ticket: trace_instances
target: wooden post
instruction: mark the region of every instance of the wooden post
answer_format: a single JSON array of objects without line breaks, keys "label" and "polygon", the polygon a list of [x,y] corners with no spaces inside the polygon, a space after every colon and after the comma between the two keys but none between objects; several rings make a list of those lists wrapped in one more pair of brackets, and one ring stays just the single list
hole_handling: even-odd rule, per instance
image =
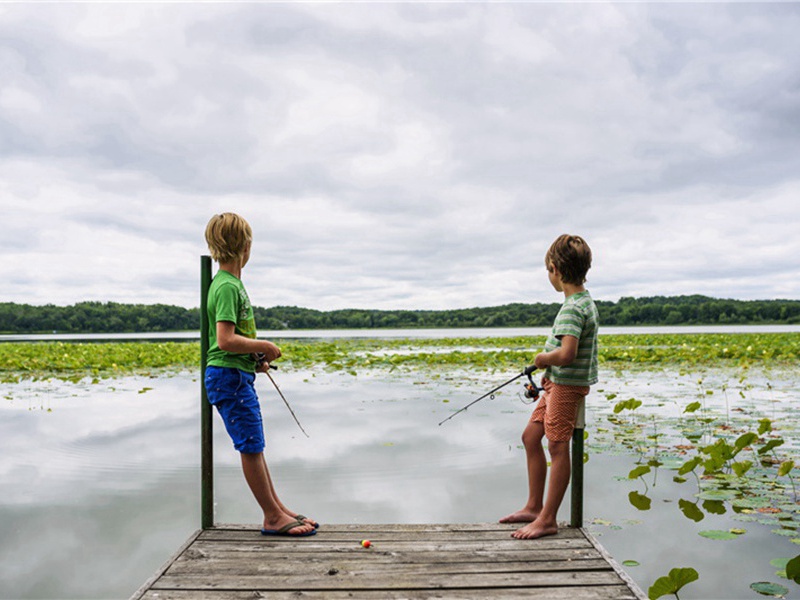
[{"label": "wooden post", "polygon": [[584,439],[585,417],[585,397],[579,405],[575,428],[573,432],[572,443],[571,497],[571,513],[570,526],[576,528],[582,528],[583,524],[583,500],[584,478]]},{"label": "wooden post", "polygon": [[205,372],[209,347],[209,323],[207,309],[207,298],[212,278],[211,267],[212,263],[211,257],[203,255],[201,259],[201,295],[200,306],[201,328],[201,375],[200,380],[201,394],[201,529],[211,529],[214,525],[213,439],[212,408],[208,401],[204,381]]},{"label": "wooden post", "polygon": [[576,528],[581,528],[583,525],[583,513],[584,461],[584,428],[577,428],[573,430],[572,449],[571,499],[571,513],[570,526]]}]

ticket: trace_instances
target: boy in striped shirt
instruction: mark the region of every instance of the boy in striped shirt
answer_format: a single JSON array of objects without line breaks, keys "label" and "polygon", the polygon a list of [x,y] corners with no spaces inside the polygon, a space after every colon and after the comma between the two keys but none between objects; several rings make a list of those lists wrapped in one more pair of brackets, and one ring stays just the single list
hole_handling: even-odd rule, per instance
[{"label": "boy in striped shirt", "polygon": [[[543,352],[536,356],[534,363],[538,369],[545,369],[542,379],[543,393],[522,435],[526,452],[529,490],[527,503],[522,509],[501,519],[500,523],[528,523],[511,535],[518,539],[532,539],[558,533],[557,513],[570,480],[571,468],[569,447],[580,403],[589,392],[589,387],[598,381],[598,351],[597,347],[598,315],[595,304],[584,285],[591,262],[591,249],[581,237],[565,234],[556,239],[547,252],[545,262],[550,282],[556,291],[564,293],[565,300],[557,316]],[[551,459],[550,482],[546,498],[544,494],[547,471],[547,462],[542,443],[544,436],[548,437],[548,448]]]}]

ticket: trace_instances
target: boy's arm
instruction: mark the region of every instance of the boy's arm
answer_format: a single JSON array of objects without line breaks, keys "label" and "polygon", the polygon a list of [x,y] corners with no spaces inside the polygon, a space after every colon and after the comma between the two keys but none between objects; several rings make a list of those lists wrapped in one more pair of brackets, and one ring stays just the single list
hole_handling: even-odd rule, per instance
[{"label": "boy's arm", "polygon": [[549,352],[544,352],[537,355],[534,361],[535,366],[539,369],[543,369],[549,366],[565,366],[570,364],[577,358],[579,338],[569,335],[564,335],[561,339],[561,346]]},{"label": "boy's arm", "polygon": [[216,326],[217,345],[222,351],[238,354],[244,354],[263,353],[267,363],[272,362],[281,356],[281,351],[275,344],[266,340],[251,339],[235,333],[235,323],[228,321],[217,321]]}]

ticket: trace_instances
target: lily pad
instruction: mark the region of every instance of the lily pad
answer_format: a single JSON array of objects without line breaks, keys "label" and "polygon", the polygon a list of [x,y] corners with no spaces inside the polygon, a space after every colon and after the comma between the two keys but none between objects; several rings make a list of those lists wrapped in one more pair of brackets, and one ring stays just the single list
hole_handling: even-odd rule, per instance
[{"label": "lily pad", "polygon": [[726,490],[712,489],[700,492],[695,496],[704,500],[714,500],[718,501],[733,500],[739,495],[735,490]]},{"label": "lily pad", "polygon": [[751,583],[750,588],[762,595],[773,597],[783,597],[790,591],[785,587],[776,583],[766,582]]},{"label": "lily pad", "polygon": [[737,535],[729,531],[719,530],[707,530],[699,532],[699,535],[706,538],[716,540],[729,540],[733,539],[737,537]]},{"label": "lily pad", "polygon": [[635,567],[640,566],[640,562],[633,560],[626,560],[622,562],[622,565],[626,567]]}]

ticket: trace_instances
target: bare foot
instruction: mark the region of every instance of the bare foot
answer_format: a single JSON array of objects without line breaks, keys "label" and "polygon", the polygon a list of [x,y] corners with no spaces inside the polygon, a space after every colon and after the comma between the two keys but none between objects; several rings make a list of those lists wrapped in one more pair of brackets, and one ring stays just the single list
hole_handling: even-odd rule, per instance
[{"label": "bare foot", "polygon": [[[276,531],[287,525],[297,521],[295,518],[283,513],[280,519],[273,521],[264,520],[263,525],[263,529],[269,531]],[[308,533],[314,529],[313,525],[306,523],[289,529],[286,533],[290,535],[302,535]]]},{"label": "bare foot", "polygon": [[508,515],[500,519],[498,523],[529,523],[535,521],[538,515],[536,513],[524,509]]},{"label": "bare foot", "polygon": [[[313,519],[304,515],[298,513],[294,514],[294,518],[307,524],[315,528],[319,528],[319,523]],[[290,510],[288,514],[292,514]]]},{"label": "bare foot", "polygon": [[542,523],[535,521],[511,533],[512,537],[519,539],[534,539],[557,534],[558,530],[557,524],[553,523]]}]

